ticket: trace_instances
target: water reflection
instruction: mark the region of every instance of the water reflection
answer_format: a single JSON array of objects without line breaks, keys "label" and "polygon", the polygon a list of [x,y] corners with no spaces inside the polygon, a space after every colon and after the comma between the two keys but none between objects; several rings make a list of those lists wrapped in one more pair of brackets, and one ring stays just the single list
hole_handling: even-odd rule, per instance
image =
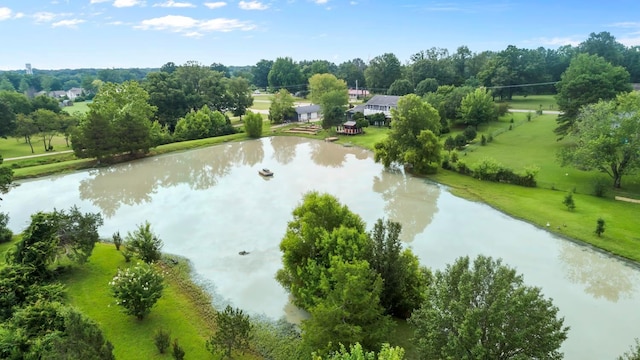
[{"label": "water reflection", "polygon": [[[592,250],[584,246],[576,246],[568,242],[563,242],[559,256],[566,268],[565,275],[570,281],[584,286],[584,291],[592,295],[596,298],[603,298],[612,302],[617,302],[622,299],[629,299],[634,289],[632,280],[638,271],[633,269],[627,265],[621,266],[616,261],[601,253]],[[602,261],[606,259],[610,261]]]},{"label": "water reflection", "polygon": [[398,169],[389,169],[381,171],[380,175],[373,177],[373,191],[380,193],[385,201],[385,212],[391,220],[402,222],[401,240],[405,242],[412,242],[416,236],[424,231],[426,227],[430,224],[435,214],[438,210],[437,204],[437,200],[440,194],[440,188],[436,186],[428,186],[414,178],[408,176]]},{"label": "water reflection", "polygon": [[269,139],[271,145],[274,151],[273,157],[279,164],[285,165],[291,162],[295,158],[297,146],[302,143],[303,140],[299,138],[292,138],[281,136],[274,136]]}]

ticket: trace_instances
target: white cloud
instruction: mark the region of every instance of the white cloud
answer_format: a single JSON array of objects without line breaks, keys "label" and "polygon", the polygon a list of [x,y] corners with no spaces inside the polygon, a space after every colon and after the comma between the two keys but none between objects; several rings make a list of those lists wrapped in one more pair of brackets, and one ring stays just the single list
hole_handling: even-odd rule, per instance
[{"label": "white cloud", "polygon": [[[635,36],[637,37],[622,37],[617,40],[624,45],[629,47],[634,46],[640,46],[640,36]],[[633,33],[637,35],[639,34],[635,33]]]},{"label": "white cloud", "polygon": [[179,33],[189,37],[201,37],[206,32],[228,32],[236,30],[248,31],[254,29],[256,26],[249,22],[242,21],[235,19],[219,18],[207,20],[199,20],[185,16],[170,15],[162,17],[155,18],[142,21],[136,28],[144,30],[166,30]]},{"label": "white cloud", "polygon": [[358,4],[358,2],[356,1],[350,1],[350,5],[354,6]]},{"label": "white cloud", "polygon": [[49,12],[38,12],[34,14],[33,15],[33,19],[34,17],[35,21],[40,23],[43,22],[51,22],[57,15],[53,13]]},{"label": "white cloud", "polygon": [[205,21],[200,23],[200,29],[204,31],[208,31],[229,32],[235,30],[241,30],[246,31],[251,30],[256,27],[252,24],[234,19],[218,18]]},{"label": "white cloud", "polygon": [[625,28],[630,28],[634,29],[636,28],[640,28],[640,22],[617,22],[619,23],[614,23],[609,25],[610,27]]},{"label": "white cloud", "polygon": [[0,21],[10,19],[12,16],[12,10],[9,8],[5,7],[1,7],[0,10]]},{"label": "white cloud", "polygon": [[120,8],[125,7],[131,7],[144,4],[144,1],[140,0],[116,0],[113,2],[113,6],[116,7]]},{"label": "white cloud", "polygon": [[112,0],[90,0],[90,4],[101,3],[110,1]]},{"label": "white cloud", "polygon": [[225,2],[219,1],[217,2],[212,2],[204,3],[204,5],[210,9],[214,9],[226,6],[228,4]]},{"label": "white cloud", "polygon": [[329,1],[327,0],[314,0],[315,3],[320,5],[325,4]]},{"label": "white cloud", "polygon": [[240,1],[239,4],[239,8],[245,10],[266,10],[269,6],[265,4],[255,0],[253,1]]},{"label": "white cloud", "polygon": [[535,44],[550,46],[562,46],[567,45],[576,46],[582,41],[571,37],[558,37],[548,38],[542,37],[544,38],[537,38],[528,42]]},{"label": "white cloud", "polygon": [[24,17],[25,15],[24,13],[20,12],[19,12],[13,17],[17,19]]},{"label": "white cloud", "polygon": [[121,21],[111,21],[113,22],[108,22],[107,25],[111,25],[116,26],[122,25],[125,23]]},{"label": "white cloud", "polygon": [[63,20],[56,22],[52,24],[52,27],[62,27],[77,28],[77,25],[85,22],[85,20],[79,19],[66,19],[68,20]]},{"label": "white cloud", "polygon": [[197,6],[193,4],[188,2],[176,2],[172,0],[168,0],[162,3],[157,3],[152,6],[154,7],[158,7],[177,8],[193,8]]}]

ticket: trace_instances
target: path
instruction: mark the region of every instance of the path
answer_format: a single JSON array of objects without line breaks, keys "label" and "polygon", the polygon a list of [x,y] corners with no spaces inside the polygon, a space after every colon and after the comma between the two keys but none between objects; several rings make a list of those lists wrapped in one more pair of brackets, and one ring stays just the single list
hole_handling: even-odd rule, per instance
[{"label": "path", "polygon": [[49,152],[42,154],[35,154],[31,155],[2,159],[5,161],[19,160],[33,158],[44,156],[49,156],[61,154],[71,153],[74,151],[72,150],[65,150],[63,151]]},{"label": "path", "polygon": [[[525,113],[529,112],[534,113],[536,112],[536,110],[516,109],[510,109],[507,111],[512,112],[521,113]],[[542,113],[546,115],[559,115],[563,113],[561,111],[547,110],[543,110]]]}]

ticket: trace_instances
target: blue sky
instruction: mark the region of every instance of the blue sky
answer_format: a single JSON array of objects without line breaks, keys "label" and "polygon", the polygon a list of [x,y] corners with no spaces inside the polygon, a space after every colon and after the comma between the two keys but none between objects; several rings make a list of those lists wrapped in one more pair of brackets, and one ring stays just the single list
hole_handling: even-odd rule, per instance
[{"label": "blue sky", "polygon": [[0,49],[0,70],[23,69],[26,62],[38,69],[148,67],[159,67],[170,60],[179,65],[193,59],[207,65],[215,62],[231,65],[252,65],[261,59],[274,60],[278,57],[289,56],[296,60],[324,59],[339,63],[358,57],[366,61],[387,52],[393,52],[403,64],[416,52],[433,47],[447,48],[452,53],[458,46],[466,45],[474,52],[505,49],[509,45],[525,48],[555,48],[567,44],[576,45],[588,37],[591,32],[608,31],[626,46],[640,45],[640,0],[471,1],[379,0],[95,0],[0,0],[0,30],[2,34]]}]

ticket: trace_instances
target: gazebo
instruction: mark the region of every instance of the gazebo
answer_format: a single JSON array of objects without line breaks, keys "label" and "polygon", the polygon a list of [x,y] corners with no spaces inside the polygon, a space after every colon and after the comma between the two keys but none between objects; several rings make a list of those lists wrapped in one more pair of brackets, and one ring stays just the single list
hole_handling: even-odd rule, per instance
[{"label": "gazebo", "polygon": [[338,125],[336,130],[338,134],[345,135],[355,135],[363,133],[363,129],[356,126],[356,122],[354,121],[348,121],[343,124],[339,126]]}]

